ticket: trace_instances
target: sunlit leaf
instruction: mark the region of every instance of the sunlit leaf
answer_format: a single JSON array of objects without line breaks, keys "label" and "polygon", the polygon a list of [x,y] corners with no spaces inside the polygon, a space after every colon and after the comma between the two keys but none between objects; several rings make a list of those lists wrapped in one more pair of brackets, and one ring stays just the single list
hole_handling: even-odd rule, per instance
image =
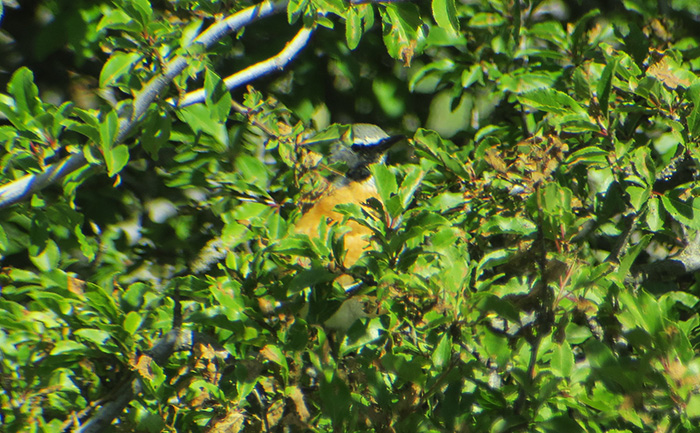
[{"label": "sunlit leaf", "polygon": [[574,363],[574,356],[571,347],[568,342],[565,341],[560,344],[555,344],[552,352],[551,365],[554,372],[559,376],[565,378],[569,378],[573,369]]},{"label": "sunlit leaf", "polygon": [[585,114],[585,110],[573,98],[566,94],[557,90],[551,89],[537,89],[518,95],[518,99],[523,103],[537,109],[547,112],[557,114],[564,114],[572,112],[579,114]]},{"label": "sunlit leaf", "polygon": [[432,0],[432,10],[434,19],[438,25],[450,33],[456,35],[459,31],[459,22],[457,16],[457,12],[454,0]]},{"label": "sunlit leaf", "polygon": [[116,85],[121,78],[129,74],[136,62],[140,60],[141,54],[133,52],[119,52],[114,54],[113,54],[105,64],[100,74],[99,81],[100,87],[105,88],[104,87]]},{"label": "sunlit leaf", "polygon": [[607,64],[602,74],[597,86],[597,92],[600,108],[604,116],[607,117],[608,113],[608,108],[612,87],[612,80],[615,74],[618,60],[614,59]]},{"label": "sunlit leaf", "polygon": [[357,9],[350,7],[346,15],[345,28],[346,29],[345,34],[347,44],[349,49],[354,50],[359,45],[360,39],[362,35],[362,21]]},{"label": "sunlit leaf", "polygon": [[672,193],[661,196],[661,202],[665,211],[673,218],[683,224],[696,230],[700,230],[700,198],[698,197],[687,199],[681,199],[677,193]]},{"label": "sunlit leaf", "polygon": [[13,96],[17,111],[32,116],[39,114],[40,108],[40,102],[38,96],[38,89],[34,82],[34,75],[28,68],[22,67],[13,74],[8,84],[8,92]]}]

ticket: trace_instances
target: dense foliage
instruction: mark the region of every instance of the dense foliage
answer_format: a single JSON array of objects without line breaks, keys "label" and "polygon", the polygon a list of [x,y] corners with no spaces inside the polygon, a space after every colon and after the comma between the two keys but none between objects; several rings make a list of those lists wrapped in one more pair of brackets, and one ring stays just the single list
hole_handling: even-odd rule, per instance
[{"label": "dense foliage", "polygon": [[[491,0],[373,1],[305,0],[253,3],[228,0],[40,0],[21,2],[2,0],[0,160],[0,423],[3,431],[237,431],[692,432],[700,425],[699,289],[700,231],[700,79],[699,7],[691,0],[602,2],[596,10],[586,1]],[[372,228],[372,250],[349,269],[343,265],[342,227],[322,227],[318,240],[292,233],[293,224],[324,179],[323,167],[310,163],[306,148],[326,137],[341,137],[353,122],[369,122],[410,138],[389,153],[387,164],[372,168],[382,201],[338,208],[350,219]],[[343,273],[359,283],[350,291],[336,280]]]}]

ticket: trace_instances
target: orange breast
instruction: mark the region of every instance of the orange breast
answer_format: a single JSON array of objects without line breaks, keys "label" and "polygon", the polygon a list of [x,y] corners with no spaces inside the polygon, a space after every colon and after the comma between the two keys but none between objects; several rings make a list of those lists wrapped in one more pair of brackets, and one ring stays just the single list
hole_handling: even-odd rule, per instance
[{"label": "orange breast", "polygon": [[[372,197],[379,199],[376,189],[372,182],[354,182],[324,195],[303,215],[296,225],[296,232],[306,234],[310,237],[318,237],[321,222],[326,219],[330,223],[342,221],[343,215],[333,210],[337,204],[351,203],[362,204]],[[369,237],[371,230],[353,221],[348,221],[347,226],[351,230],[345,234],[344,241],[346,252],[344,265],[349,268],[358,260],[362,253],[369,245]]]}]

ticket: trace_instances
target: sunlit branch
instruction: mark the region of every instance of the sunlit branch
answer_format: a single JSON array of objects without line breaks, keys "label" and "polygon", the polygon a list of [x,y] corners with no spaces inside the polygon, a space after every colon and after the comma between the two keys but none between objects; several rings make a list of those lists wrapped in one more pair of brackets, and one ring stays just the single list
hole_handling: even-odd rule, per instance
[{"label": "sunlit branch", "polygon": [[[59,181],[72,172],[86,165],[87,161],[82,154],[75,154],[55,164],[48,166],[43,173],[27,175],[0,187],[0,210],[21,201],[47,186]],[[171,82],[176,77],[184,71],[188,64],[189,59],[185,56],[176,56],[166,64],[163,73],[152,78],[135,97],[130,111],[127,117],[120,118],[118,134],[114,144],[123,142],[133,128],[141,119],[149,107]],[[258,20],[286,10],[288,0],[266,0],[256,5],[249,7],[213,24],[200,34],[193,42],[207,48],[225,36],[242,28]]]},{"label": "sunlit branch", "polygon": [[[239,12],[211,26],[197,37],[193,42],[202,45],[207,48],[228,34],[239,30],[254,21],[282,11],[286,8],[287,1],[265,1],[259,4]],[[134,109],[131,119],[127,119],[120,124],[120,132],[116,141],[122,141],[128,134],[134,124],[133,119],[138,120],[147,111],[148,107],[172,80],[185,70],[188,64],[189,58],[182,56],[178,56],[168,63],[162,76],[155,77],[146,85],[144,89],[135,99],[133,105]]]},{"label": "sunlit branch", "polygon": [[[270,73],[276,71],[281,70],[294,59],[299,52],[306,46],[313,32],[312,28],[302,28],[288,44],[276,55],[268,59],[250,66],[243,70],[229,76],[223,80],[225,85],[228,90],[232,90]],[[205,94],[204,89],[199,89],[188,93],[177,103],[173,100],[168,100],[169,103],[182,107],[205,101]]]},{"label": "sunlit branch", "polygon": [[75,154],[57,163],[48,166],[42,173],[26,175],[14,181],[0,187],[0,208],[6,207],[23,200],[30,196],[33,192],[37,191],[61,179],[76,170],[84,166],[87,162],[82,154]]}]

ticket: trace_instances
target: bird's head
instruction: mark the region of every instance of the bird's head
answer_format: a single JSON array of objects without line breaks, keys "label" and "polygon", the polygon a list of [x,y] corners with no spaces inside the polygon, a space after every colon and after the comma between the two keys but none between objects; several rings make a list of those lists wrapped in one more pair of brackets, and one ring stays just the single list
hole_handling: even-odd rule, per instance
[{"label": "bird's head", "polygon": [[343,163],[348,167],[343,177],[350,182],[360,182],[369,178],[371,174],[369,168],[372,164],[383,161],[388,150],[396,143],[405,137],[401,135],[390,136],[377,125],[359,123],[353,124],[350,130],[350,146],[342,143],[337,143],[333,148],[330,159],[332,163]]}]

